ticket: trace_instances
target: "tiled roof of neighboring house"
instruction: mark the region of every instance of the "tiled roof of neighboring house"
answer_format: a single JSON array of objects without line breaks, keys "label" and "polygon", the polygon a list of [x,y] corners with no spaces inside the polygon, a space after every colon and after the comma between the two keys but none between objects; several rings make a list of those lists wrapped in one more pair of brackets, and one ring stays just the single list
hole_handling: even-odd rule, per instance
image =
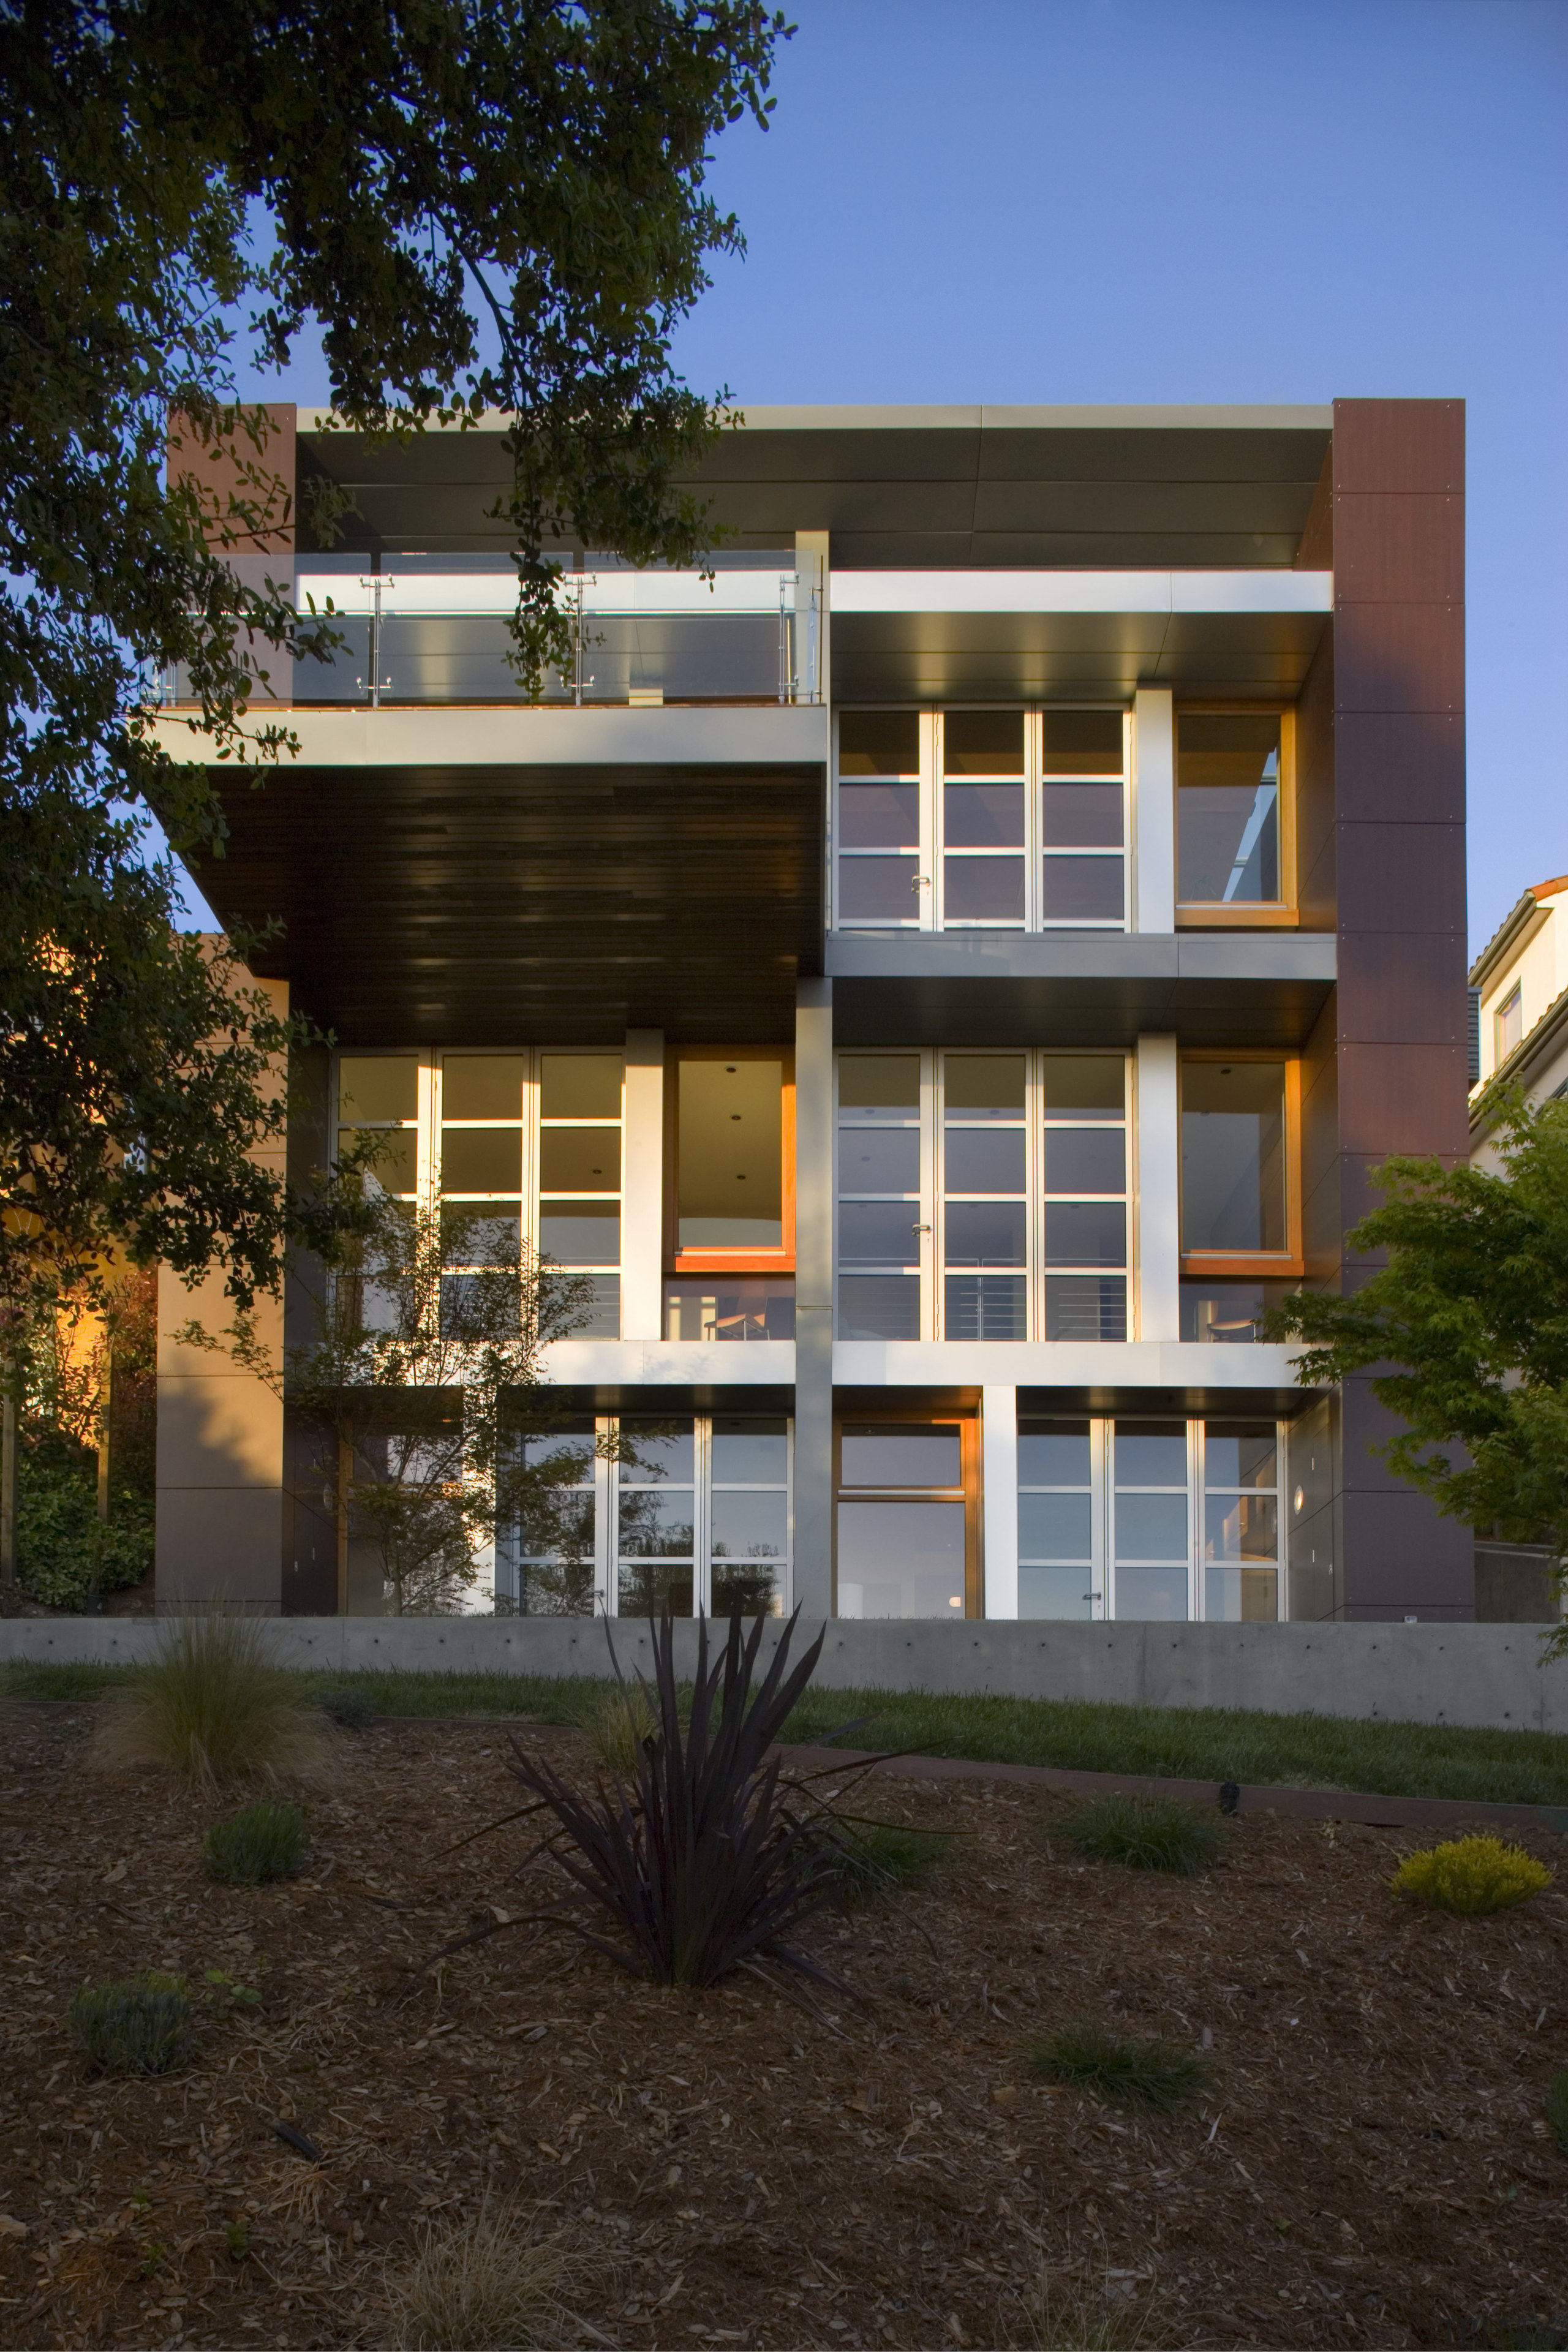
[{"label": "tiled roof of neighboring house", "polygon": [[1568,889],[1568,876],[1562,876],[1528,887],[1511,908],[1471,967],[1468,977],[1471,986],[1479,986],[1509,950],[1528,920],[1537,914],[1542,902]]}]

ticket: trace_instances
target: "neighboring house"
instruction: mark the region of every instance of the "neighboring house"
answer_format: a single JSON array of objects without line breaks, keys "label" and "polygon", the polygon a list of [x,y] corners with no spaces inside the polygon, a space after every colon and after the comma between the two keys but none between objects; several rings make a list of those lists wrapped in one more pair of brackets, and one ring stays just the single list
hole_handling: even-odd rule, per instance
[{"label": "neighboring house", "polygon": [[1568,1094],[1568,875],[1528,887],[1469,971],[1471,1014],[1470,1107],[1471,1157],[1479,1164],[1495,1165],[1493,1084],[1519,1083],[1533,1102]]},{"label": "neighboring house", "polygon": [[[1568,1094],[1568,876],[1561,876],[1527,888],[1470,970],[1470,1159],[1477,1167],[1499,1168],[1496,1124],[1499,1087],[1510,1082],[1521,1085],[1532,1103]],[[1510,1545],[1478,1537],[1476,1550],[1478,1608],[1490,1618],[1538,1622],[1560,1613],[1550,1582],[1551,1548]]]},{"label": "neighboring house", "polygon": [[[223,919],[283,919],[257,969],[338,1040],[300,1077],[289,1157],[304,1176],[342,1122],[393,1135],[409,1196],[439,1184],[593,1281],[593,1323],[552,1356],[583,1437],[617,1420],[658,1424],[651,1474],[600,1460],[581,1497],[599,1606],[703,1608],[760,1583],[812,1615],[1242,1621],[1470,1617],[1472,1541],[1372,1455],[1386,1424],[1365,1382],[1306,1392],[1258,1318],[1294,1284],[1353,1281],[1342,1238],[1371,1204],[1365,1172],[1387,1153],[1465,1150],[1464,404],[1346,400],[1331,408],[752,409],[714,452],[700,486],[728,533],[711,583],[564,550],[581,632],[574,671],[526,708],[504,658],[513,575],[494,503],[509,480],[500,422],[381,447],[280,409],[272,453],[287,474],[332,477],[357,502],[346,551],[279,542],[306,593],[352,612],[350,649],[283,682],[301,754],[263,784],[217,771],[231,836],[201,880]],[[339,1583],[332,1495],[303,1471],[285,1403],[166,1341],[159,1574],[170,1590],[217,1580],[263,1610],[374,1610],[380,1595]],[[495,1606],[528,1611],[536,1585],[523,1528],[497,1551]],[[190,1310],[167,1283],[166,1328]]]}]

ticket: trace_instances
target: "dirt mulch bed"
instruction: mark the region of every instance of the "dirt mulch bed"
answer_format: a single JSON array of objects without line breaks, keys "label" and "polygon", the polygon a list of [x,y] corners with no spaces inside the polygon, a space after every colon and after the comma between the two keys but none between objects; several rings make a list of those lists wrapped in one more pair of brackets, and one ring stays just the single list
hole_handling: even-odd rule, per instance
[{"label": "dirt mulch bed", "polygon": [[[0,1794],[5,1892],[0,2341],[7,2345],[374,2346],[387,2341],[380,2282],[431,2220],[473,2210],[489,2181],[577,2219],[615,2254],[614,2285],[581,2305],[600,2345],[989,2345],[1033,2342],[1026,2305],[1047,2261],[1061,2298],[1126,2304],[1152,2345],[1423,2346],[1548,2342],[1568,2314],[1567,2167],[1540,2117],[1548,2078],[1568,2057],[1563,1968],[1568,1895],[1469,1923],[1396,1905],[1384,1883],[1410,1834],[1243,1815],[1219,1870],[1188,1882],[1076,1864],[1049,1829],[1064,1801],[1004,1783],[876,1781],[879,1812],[964,1833],[942,1880],[891,1905],[816,1922],[809,1948],[863,1994],[813,2019],[751,1978],[699,2000],[634,1985],[602,1958],[520,1929],[420,1974],[421,1963],[491,1906],[517,1912],[518,1829],[437,1860],[443,1843],[510,1808],[505,1737],[491,1726],[384,1723],[345,1747],[337,1792],[313,1801],[310,1874],[281,1888],[219,1888],[200,1868],[201,1832],[221,1811],[166,1779],[100,1780],[83,1769],[92,1708],[11,1710]],[[1213,2046],[1215,2094],[1178,2119],[1148,2124],[1026,2078],[1018,2052],[1030,2032],[1082,2017]],[[164,2081],[91,2080],[63,2024],[76,1986],[151,1967],[182,1972],[200,1992],[201,2054]],[[528,1728],[519,1734],[568,1766],[585,1755],[576,1734]],[[321,2151],[314,2164],[274,2135],[281,2119]],[[1560,1840],[1526,1841],[1558,1864]]]}]

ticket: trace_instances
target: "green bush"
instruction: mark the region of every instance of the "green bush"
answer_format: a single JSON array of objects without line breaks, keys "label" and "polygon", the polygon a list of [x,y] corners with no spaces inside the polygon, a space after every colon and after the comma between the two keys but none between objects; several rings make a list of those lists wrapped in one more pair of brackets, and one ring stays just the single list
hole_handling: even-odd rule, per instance
[{"label": "green bush", "polygon": [[67,2021],[94,2065],[107,2072],[132,2074],[163,2074],[185,2063],[195,2053],[188,1996],[176,1979],[153,1970],[101,1986],[83,1986],[73,2001]]},{"label": "green bush", "polygon": [[841,1819],[834,1825],[838,1834],[834,1867],[844,1899],[852,1902],[885,1899],[926,1883],[949,1855],[952,1841],[944,1834],[891,1822],[862,1822]]},{"label": "green bush", "polygon": [[298,1805],[261,1801],[208,1831],[204,1846],[204,1857],[208,1874],[226,1884],[252,1885],[279,1881],[296,1874],[302,1864],[308,1843],[305,1819]]},{"label": "green bush", "polygon": [[365,1730],[375,1720],[376,1708],[370,1696],[361,1688],[336,1685],[315,1693],[315,1704],[341,1728],[355,1732]]},{"label": "green bush", "polygon": [[1393,1891],[1435,1907],[1465,1916],[1485,1916],[1526,1901],[1551,1885],[1555,1874],[1523,1849],[1489,1835],[1473,1835],[1406,1855],[1389,1883]]},{"label": "green bush", "polygon": [[1173,1799],[1113,1793],[1093,1800],[1049,1824],[1052,1834],[1061,1834],[1081,1857],[1191,1876],[1213,1865],[1224,1852],[1226,1834],[1221,1818]]},{"label": "green bush", "polygon": [[1078,2022],[1035,2040],[1026,2046],[1026,2060],[1031,2073],[1046,2079],[1079,2087],[1122,2105],[1168,2113],[1209,2089],[1214,2070],[1195,2053],[1160,2037],[1129,2037],[1095,2022]]},{"label": "green bush", "polygon": [[137,1584],[152,1570],[153,1557],[153,1507],[150,1497],[132,1488],[117,1488],[111,1497],[111,1516],[107,1524],[98,1517],[98,1465],[96,1454],[61,1435],[20,1449],[17,1469],[17,1582],[23,1591],[47,1607],[80,1611],[89,1593],[120,1590]]}]

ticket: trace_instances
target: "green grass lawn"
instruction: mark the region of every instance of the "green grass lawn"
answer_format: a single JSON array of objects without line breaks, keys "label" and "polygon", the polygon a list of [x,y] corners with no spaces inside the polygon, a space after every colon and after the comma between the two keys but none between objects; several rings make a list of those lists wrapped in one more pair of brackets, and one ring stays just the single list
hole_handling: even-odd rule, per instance
[{"label": "green grass lawn", "polygon": [[[872,1718],[847,1736],[845,1745],[879,1750],[913,1748],[937,1755],[1096,1771],[1484,1801],[1568,1805],[1568,1738],[1555,1735],[1209,1709],[1187,1710],[883,1691],[815,1689],[807,1692],[786,1727],[791,1740],[816,1743],[855,1718]],[[512,1715],[550,1723],[572,1723],[597,1685],[584,1678],[449,1673],[368,1672],[301,1675],[302,1688],[349,1687],[363,1691],[378,1713],[392,1716]],[[123,1679],[126,1668],[24,1664],[6,1669],[6,1686],[16,1697],[82,1698],[97,1696]]]}]

